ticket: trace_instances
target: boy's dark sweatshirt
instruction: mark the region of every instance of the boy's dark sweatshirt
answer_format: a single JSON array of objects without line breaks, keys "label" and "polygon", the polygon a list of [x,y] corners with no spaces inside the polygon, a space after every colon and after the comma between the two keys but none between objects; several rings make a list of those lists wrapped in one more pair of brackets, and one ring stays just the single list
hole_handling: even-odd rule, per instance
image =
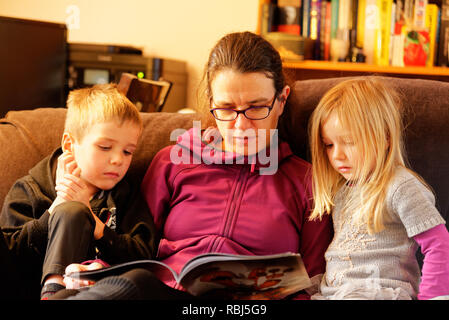
[{"label": "boy's dark sweatshirt", "polygon": [[[39,283],[47,244],[49,214],[48,210],[56,197],[55,180],[58,156],[62,154],[62,150],[58,148],[52,154],[41,161],[29,171],[28,175],[17,180],[6,196],[0,216],[0,226],[15,265],[20,273],[24,272]],[[128,181],[126,177],[107,193],[106,203],[108,207],[112,205],[116,208],[116,227],[115,232],[105,225],[103,238],[94,241],[94,245],[100,250],[97,257],[111,264],[140,259],[150,259],[155,256],[157,245],[154,224],[146,203],[140,192],[140,184]],[[105,217],[100,214],[100,220],[104,221]]]}]

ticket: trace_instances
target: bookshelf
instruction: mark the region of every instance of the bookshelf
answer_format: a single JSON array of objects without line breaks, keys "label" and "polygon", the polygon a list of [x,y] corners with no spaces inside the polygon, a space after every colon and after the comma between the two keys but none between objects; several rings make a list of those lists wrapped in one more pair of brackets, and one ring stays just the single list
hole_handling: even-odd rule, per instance
[{"label": "bookshelf", "polygon": [[[437,66],[399,66],[346,62],[338,62],[323,60],[311,60],[293,59],[289,58],[284,60],[284,67],[288,76],[293,80],[319,79],[324,78],[349,76],[368,75],[374,75],[372,74],[405,78],[415,78],[435,80],[449,82],[449,68]],[[259,0],[259,6],[258,10],[259,18],[257,26],[257,33],[264,35],[261,29],[263,9],[263,5],[267,3],[276,3],[276,1],[264,0]],[[442,0],[428,0],[427,3],[434,3],[441,7]]]},{"label": "bookshelf", "polygon": [[302,61],[284,61],[284,67],[287,71],[288,75],[296,80],[317,79],[348,76],[371,75],[375,74],[380,75],[407,78],[416,78],[434,80],[449,82],[449,68],[445,67],[404,67],[384,66],[372,65],[364,63],[340,62],[336,62],[312,60],[306,60]]}]

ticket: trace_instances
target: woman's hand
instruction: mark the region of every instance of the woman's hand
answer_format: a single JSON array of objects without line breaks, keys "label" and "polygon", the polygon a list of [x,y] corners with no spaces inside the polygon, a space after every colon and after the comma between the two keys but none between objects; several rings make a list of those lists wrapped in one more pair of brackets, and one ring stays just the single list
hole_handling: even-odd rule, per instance
[{"label": "woman's hand", "polygon": [[78,289],[82,287],[89,286],[90,286],[96,283],[93,281],[87,280],[83,280],[72,278],[70,275],[75,272],[76,272],[101,269],[105,266],[98,262],[93,262],[93,263],[82,265],[84,264],[70,264],[70,265],[66,267],[65,271],[64,280],[63,280],[66,286],[66,289]]}]

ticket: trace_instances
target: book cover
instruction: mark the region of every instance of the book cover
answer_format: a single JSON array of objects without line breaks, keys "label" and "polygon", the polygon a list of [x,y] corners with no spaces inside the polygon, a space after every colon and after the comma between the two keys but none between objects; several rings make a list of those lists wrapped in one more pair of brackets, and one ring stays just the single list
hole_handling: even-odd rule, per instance
[{"label": "book cover", "polygon": [[414,5],[414,0],[404,0],[403,9],[403,13],[404,23],[409,26],[412,26],[413,24],[413,19],[414,17],[413,12],[414,8],[413,3]]},{"label": "book cover", "polygon": [[414,26],[417,29],[421,29],[425,28],[426,11],[427,1],[428,0],[415,0],[414,9],[414,16],[413,20]]},{"label": "book cover", "polygon": [[437,29],[439,9],[436,4],[428,4],[426,8],[425,26],[429,31],[430,42],[429,45],[429,56],[426,65],[430,67],[434,66],[435,60],[436,59]]},{"label": "book cover", "polygon": [[337,34],[338,24],[339,3],[339,0],[331,0],[331,39],[335,39]]},{"label": "book cover", "polygon": [[270,2],[271,3],[263,3],[262,5],[260,19],[260,35],[264,36],[265,35],[269,32],[275,31],[273,30],[276,29],[274,15],[275,15],[276,5]]},{"label": "book cover", "polygon": [[375,64],[383,66],[388,66],[389,64],[391,28],[391,20],[392,0],[377,0],[377,4],[379,12],[379,28],[377,31],[375,50]]},{"label": "book cover", "polygon": [[328,61],[330,60],[330,53],[331,31],[331,17],[332,13],[331,2],[325,1],[324,0],[324,4],[322,8],[322,11],[324,11],[323,18],[324,19],[322,37],[320,37],[324,40],[322,41],[323,45],[322,52],[323,52],[322,56],[323,60]]},{"label": "book cover", "polygon": [[357,24],[356,28],[357,32],[357,38],[356,43],[357,47],[362,48],[364,47],[364,38],[365,22],[364,24],[365,18],[366,4],[366,0],[360,0],[358,1]]},{"label": "book cover", "polygon": [[363,50],[366,57],[366,63],[370,64],[374,64],[375,60],[374,59],[374,52],[375,48],[376,36],[378,24],[378,13],[377,0],[366,0],[365,15],[365,24],[364,39],[363,44],[364,42]]},{"label": "book cover", "polygon": [[309,29],[310,27],[309,34],[310,38],[314,40],[319,40],[320,25],[321,11],[321,0],[311,0],[310,5],[310,24]]},{"label": "book cover", "polygon": [[310,31],[309,27],[310,25],[310,4],[311,0],[302,0],[302,12],[303,10],[302,19],[302,36],[306,38],[310,36]]},{"label": "book cover", "polygon": [[393,53],[394,39],[396,20],[396,15],[397,5],[394,1],[392,4],[391,15],[390,33],[390,37],[389,56],[389,65],[392,65]]},{"label": "book cover", "polygon": [[351,18],[350,20],[351,14],[351,0],[339,0],[338,22],[338,29],[342,30],[349,31],[349,30],[351,26]]},{"label": "book cover", "polygon": [[301,19],[302,15],[301,8],[301,0],[278,0],[277,9],[277,31],[291,34],[296,35],[301,35]]},{"label": "book cover", "polygon": [[121,264],[98,270],[77,272],[65,276],[72,278],[97,281],[107,276],[118,275],[135,268],[145,268],[151,271],[161,280],[174,279],[190,293],[196,296],[207,294],[209,298],[260,300],[271,299],[282,299],[287,297],[311,286],[312,284],[300,255],[292,253],[288,253],[260,256],[250,256],[215,253],[209,253],[195,257],[187,262],[179,274],[167,265],[155,260],[139,260]]},{"label": "book cover", "polygon": [[430,41],[429,36],[429,32],[424,29],[418,30],[415,28],[404,28],[405,32],[404,53],[404,66],[425,66],[428,58],[430,49],[429,47]]},{"label": "book cover", "polygon": [[438,66],[448,66],[449,64],[448,58],[449,58],[448,54],[449,46],[449,0],[442,0],[439,35],[438,46]]}]

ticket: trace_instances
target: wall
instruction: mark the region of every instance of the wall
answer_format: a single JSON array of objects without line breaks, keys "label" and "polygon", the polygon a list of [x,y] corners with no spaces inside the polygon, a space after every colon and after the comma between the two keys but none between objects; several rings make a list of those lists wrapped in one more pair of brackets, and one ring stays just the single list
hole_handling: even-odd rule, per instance
[{"label": "wall", "polygon": [[[187,62],[188,82],[187,107],[194,107],[196,103],[196,89],[202,74],[203,67],[206,62],[209,50],[221,36],[234,31],[255,31],[257,26],[258,0],[0,0],[0,15],[21,18],[63,23],[68,22],[73,28],[68,31],[68,42],[109,43],[135,46],[143,49],[145,55],[162,57],[180,60]],[[79,19],[75,19],[78,13]]]}]

